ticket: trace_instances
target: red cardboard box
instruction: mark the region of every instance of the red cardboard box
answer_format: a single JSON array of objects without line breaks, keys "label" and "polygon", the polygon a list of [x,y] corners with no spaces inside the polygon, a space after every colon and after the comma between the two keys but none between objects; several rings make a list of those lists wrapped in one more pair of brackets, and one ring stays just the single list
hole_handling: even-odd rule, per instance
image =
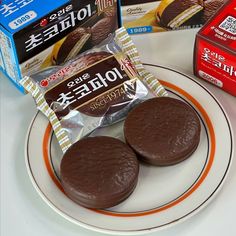
[{"label": "red cardboard box", "polygon": [[235,96],[236,96],[236,0],[231,0],[226,3],[203,28],[199,31],[196,37],[195,45],[194,60],[194,72],[196,76],[214,84],[220,88],[226,91]]}]

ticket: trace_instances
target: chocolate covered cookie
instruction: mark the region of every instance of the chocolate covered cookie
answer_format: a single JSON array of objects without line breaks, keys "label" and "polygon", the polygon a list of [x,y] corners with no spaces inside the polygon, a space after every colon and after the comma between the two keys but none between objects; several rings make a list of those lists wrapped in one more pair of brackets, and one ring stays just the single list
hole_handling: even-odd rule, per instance
[{"label": "chocolate covered cookie", "polygon": [[195,111],[187,104],[179,100],[166,97],[155,98],[145,101],[130,112],[124,123],[124,133],[126,141],[136,153],[140,159],[150,164],[163,166],[175,164],[184,160],[190,156],[194,152],[198,145],[200,140],[200,132],[201,128],[199,119]]},{"label": "chocolate covered cookie", "polygon": [[56,56],[57,57],[53,59],[56,61],[56,64],[60,64],[71,59],[77,55],[78,54],[83,52],[89,48],[91,47],[91,33],[89,29],[87,28],[78,27],[68,35],[60,47]]},{"label": "chocolate covered cookie", "polygon": [[126,144],[115,138],[102,136],[98,137],[93,137],[82,139],[71,146],[64,155],[61,164],[61,179],[62,185],[67,195],[75,202],[83,206],[91,208],[108,208],[118,204],[127,198],[132,193],[136,186],[139,172],[139,164],[135,154]]},{"label": "chocolate covered cookie", "polygon": [[[108,37],[111,32],[113,32],[116,26],[116,22],[114,21],[114,17],[111,16],[107,16],[100,20],[91,28],[92,36],[92,45],[96,46],[99,44]],[[108,12],[107,15],[112,14],[111,12]]]},{"label": "chocolate covered cookie", "polygon": [[202,5],[204,6],[203,16],[202,17],[203,23],[204,23],[210,19],[216,12],[218,10],[223,6],[223,4],[227,2],[227,0],[200,0],[202,1]]},{"label": "chocolate covered cookie", "polygon": [[199,22],[200,18],[199,18],[202,12],[203,8],[204,7],[199,4],[198,0],[162,0],[157,10],[157,16],[158,20],[162,26],[167,28],[174,29],[178,28],[184,25],[190,25],[194,23],[193,21]]}]

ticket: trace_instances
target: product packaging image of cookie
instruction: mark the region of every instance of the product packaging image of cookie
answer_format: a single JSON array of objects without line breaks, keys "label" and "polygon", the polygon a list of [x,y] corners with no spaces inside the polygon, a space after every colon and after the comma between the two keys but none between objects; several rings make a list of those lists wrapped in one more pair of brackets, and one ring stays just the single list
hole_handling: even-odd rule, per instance
[{"label": "product packaging image of cookie", "polygon": [[235,96],[236,96],[236,10],[236,1],[230,1],[218,11],[212,19],[200,30],[196,36],[195,44],[194,57],[194,72],[196,76],[205,80],[211,83]]},{"label": "product packaging image of cookie", "polygon": [[56,65],[30,76],[25,77],[20,81],[24,87],[34,98],[38,109],[46,115],[51,123],[55,134],[64,153],[71,145],[100,127],[108,126],[124,119],[127,115],[129,111],[142,101],[154,96],[166,96],[167,94],[165,90],[156,78],[145,69],[141,63],[137,50],[126,30],[124,28],[120,28],[98,46],[88,50],[62,65]]},{"label": "product packaging image of cookie", "polygon": [[[104,5],[104,1],[101,0],[94,3],[96,7],[91,12],[91,17],[86,21],[73,30],[73,31],[56,43],[52,49],[52,51],[41,66],[41,69],[56,64],[61,64],[71,59],[77,55],[99,44],[118,28],[117,4],[114,0],[109,4]],[[75,9],[78,9],[81,4],[79,1],[73,0],[73,5]]]},{"label": "product packaging image of cookie", "polygon": [[95,45],[99,44],[118,28],[117,1],[93,0],[86,0],[82,1],[76,0],[27,0],[23,1],[15,0],[3,0],[0,6],[0,39],[1,43],[0,48],[0,68],[7,78],[11,79],[20,91],[25,92],[19,82],[25,75],[29,75],[37,72],[47,67],[57,64],[61,64]]},{"label": "product packaging image of cookie", "polygon": [[206,23],[215,13],[227,0],[175,0],[147,1],[143,0],[137,1],[130,1],[123,0],[121,3],[121,9],[122,23],[128,30],[130,34],[146,33],[155,32],[159,32],[175,30],[183,29],[196,28],[200,27]]}]

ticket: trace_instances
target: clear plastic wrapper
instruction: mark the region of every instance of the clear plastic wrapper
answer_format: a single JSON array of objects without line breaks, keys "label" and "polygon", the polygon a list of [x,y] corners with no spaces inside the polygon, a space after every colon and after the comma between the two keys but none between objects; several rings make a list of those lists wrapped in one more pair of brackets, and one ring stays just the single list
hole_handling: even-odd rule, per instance
[{"label": "clear plastic wrapper", "polygon": [[80,139],[90,134],[99,128],[111,125],[124,119],[132,108],[139,103],[153,96],[166,96],[167,94],[163,87],[153,75],[146,71],[141,62],[136,47],[135,47],[125,29],[121,28],[99,45],[87,51],[62,65],[51,67],[36,74],[24,78],[21,82],[25,88],[34,98],[38,109],[46,115],[51,123],[62,150],[64,152],[74,143]]}]

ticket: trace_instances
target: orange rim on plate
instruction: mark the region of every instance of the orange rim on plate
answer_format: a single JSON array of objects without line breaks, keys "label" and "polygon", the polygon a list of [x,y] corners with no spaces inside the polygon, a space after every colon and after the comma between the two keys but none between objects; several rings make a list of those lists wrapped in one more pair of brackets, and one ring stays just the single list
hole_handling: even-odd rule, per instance
[{"label": "orange rim on plate", "polygon": [[[179,204],[187,198],[200,187],[203,182],[207,176],[212,166],[214,160],[216,143],[215,140],[215,135],[212,123],[205,109],[201,106],[199,102],[188,93],[182,89],[168,82],[159,80],[164,86],[173,90],[179,94],[186,98],[197,108],[204,120],[208,130],[209,134],[210,146],[209,159],[207,164],[199,179],[195,183],[191,188],[178,198],[171,202],[158,208],[140,212],[129,213],[109,212],[111,211],[91,209],[91,211],[106,215],[117,217],[137,217],[142,216],[149,215],[163,211],[175,206]],[[52,128],[49,123],[44,133],[43,142],[43,154],[44,162],[46,166],[48,172],[51,178],[58,188],[64,193],[64,191],[60,182],[55,175],[52,167],[50,161],[48,148],[49,146],[49,142],[52,130]]]}]

